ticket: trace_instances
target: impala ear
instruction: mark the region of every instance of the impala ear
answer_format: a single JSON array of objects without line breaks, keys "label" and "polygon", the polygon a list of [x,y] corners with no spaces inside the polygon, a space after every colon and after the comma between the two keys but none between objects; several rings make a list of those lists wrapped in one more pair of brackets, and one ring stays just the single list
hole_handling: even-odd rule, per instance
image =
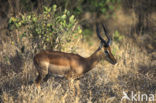
[{"label": "impala ear", "polygon": [[112,41],[109,41],[108,44],[109,47],[112,43]]},{"label": "impala ear", "polygon": [[98,50],[101,50],[102,49],[104,44],[103,43],[101,40]]},{"label": "impala ear", "polygon": [[103,43],[101,40],[100,44],[100,48],[102,48],[104,44]]}]

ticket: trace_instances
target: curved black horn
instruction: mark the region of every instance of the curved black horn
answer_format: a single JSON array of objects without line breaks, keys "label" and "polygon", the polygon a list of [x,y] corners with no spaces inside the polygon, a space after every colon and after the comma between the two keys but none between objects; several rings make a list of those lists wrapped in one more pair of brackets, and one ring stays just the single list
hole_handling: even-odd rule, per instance
[{"label": "curved black horn", "polygon": [[99,26],[97,22],[96,24],[96,30],[98,38],[106,45],[107,45],[106,41],[102,38],[99,31]]},{"label": "curved black horn", "polygon": [[103,29],[108,40],[107,44],[110,45],[111,41],[110,36],[109,38],[108,33],[103,23],[102,25]]}]

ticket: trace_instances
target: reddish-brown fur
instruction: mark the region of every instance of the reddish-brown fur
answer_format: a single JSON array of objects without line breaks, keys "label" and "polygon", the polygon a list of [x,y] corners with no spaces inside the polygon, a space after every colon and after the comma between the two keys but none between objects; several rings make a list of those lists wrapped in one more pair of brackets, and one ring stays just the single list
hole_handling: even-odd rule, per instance
[{"label": "reddish-brown fur", "polygon": [[[94,68],[97,63],[103,58],[105,57],[104,52],[103,50],[99,49],[97,49],[90,57],[86,58],[83,57],[77,54],[70,53],[66,53],[57,51],[53,51],[47,50],[42,51],[35,56],[34,59],[34,63],[39,74],[36,80],[36,83],[39,85],[42,79],[47,75],[49,71],[56,72],[59,74],[63,75],[68,78],[74,78],[78,77]],[[111,56],[110,59],[112,59],[115,63],[116,61],[114,57],[111,52],[110,47],[105,48],[104,46],[104,50],[108,50]],[[57,67],[58,65],[58,70],[53,68],[51,68],[51,64],[53,67]]]}]

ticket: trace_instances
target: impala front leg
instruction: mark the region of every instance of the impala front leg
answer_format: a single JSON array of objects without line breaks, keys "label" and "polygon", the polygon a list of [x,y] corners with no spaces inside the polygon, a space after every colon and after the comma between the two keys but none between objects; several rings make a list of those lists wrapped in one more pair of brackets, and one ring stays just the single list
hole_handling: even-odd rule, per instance
[{"label": "impala front leg", "polygon": [[69,87],[70,88],[68,89],[73,90],[73,94],[75,97],[75,93],[74,80],[74,73],[75,72],[71,71],[65,76],[67,78],[69,82],[68,81],[69,85],[68,83]]}]

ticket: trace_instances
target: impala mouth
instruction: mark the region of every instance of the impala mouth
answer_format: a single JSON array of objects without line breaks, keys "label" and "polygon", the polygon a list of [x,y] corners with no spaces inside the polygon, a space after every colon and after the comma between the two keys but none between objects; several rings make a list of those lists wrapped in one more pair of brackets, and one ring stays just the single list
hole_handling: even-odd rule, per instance
[{"label": "impala mouth", "polygon": [[114,65],[118,62],[115,60],[115,61],[110,62]]},{"label": "impala mouth", "polygon": [[107,58],[108,62],[109,62],[114,65],[118,62],[113,58],[112,59],[110,55],[108,55]]},{"label": "impala mouth", "polygon": [[114,65],[118,62],[115,60],[116,61],[112,60],[109,59],[108,61],[112,64]]}]

